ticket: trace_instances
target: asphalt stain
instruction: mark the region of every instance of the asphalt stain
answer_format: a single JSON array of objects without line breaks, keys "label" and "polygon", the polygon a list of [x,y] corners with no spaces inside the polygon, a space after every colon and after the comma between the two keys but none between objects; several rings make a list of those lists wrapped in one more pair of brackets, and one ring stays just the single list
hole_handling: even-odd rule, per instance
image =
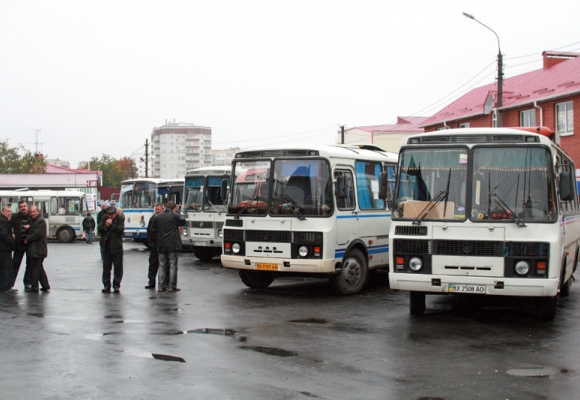
[{"label": "asphalt stain", "polygon": [[284,357],[288,357],[297,356],[298,354],[294,352],[279,348],[270,347],[264,346],[240,346],[241,349],[245,350],[249,350],[269,355]]},{"label": "asphalt stain", "polygon": [[315,324],[327,324],[328,322],[327,320],[318,318],[308,318],[304,319],[301,319],[291,320],[287,322],[294,323]]},{"label": "asphalt stain", "polygon": [[223,336],[233,336],[236,332],[235,330],[231,329],[224,329],[206,328],[202,328],[200,329],[190,330],[182,332],[185,334],[189,334],[193,333],[198,334],[211,334]]},{"label": "asphalt stain", "polygon": [[177,362],[181,362],[185,363],[186,362],[183,358],[175,356],[160,354],[152,353],[153,358],[158,360],[169,361]]},{"label": "asphalt stain", "polygon": [[44,318],[44,314],[41,312],[29,312],[28,315],[29,315],[40,318]]}]

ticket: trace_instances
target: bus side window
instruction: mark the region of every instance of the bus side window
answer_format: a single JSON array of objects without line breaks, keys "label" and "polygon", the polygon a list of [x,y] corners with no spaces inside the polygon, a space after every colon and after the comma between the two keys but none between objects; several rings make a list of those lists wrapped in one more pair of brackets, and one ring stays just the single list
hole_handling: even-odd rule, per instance
[{"label": "bus side window", "polygon": [[335,188],[337,208],[340,210],[354,209],[355,202],[354,202],[353,179],[352,172],[347,170],[336,170],[334,174],[336,182],[336,186]]}]

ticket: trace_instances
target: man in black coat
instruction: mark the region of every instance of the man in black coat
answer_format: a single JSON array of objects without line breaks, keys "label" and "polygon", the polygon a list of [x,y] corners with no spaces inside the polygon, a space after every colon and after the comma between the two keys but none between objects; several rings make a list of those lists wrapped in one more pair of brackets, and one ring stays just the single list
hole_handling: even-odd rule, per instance
[{"label": "man in black coat", "polygon": [[11,208],[12,207],[4,205],[0,215],[0,291],[7,291],[14,292],[18,290],[14,289],[11,289],[13,281],[12,251],[15,246],[11,226],[9,221],[12,213]]},{"label": "man in black coat", "polygon": [[148,276],[148,284],[144,289],[154,289],[156,286],[156,279],[158,271],[159,263],[157,247],[153,234],[152,229],[154,220],[156,215],[163,212],[163,203],[157,203],[154,209],[154,213],[150,219],[148,224],[147,233],[147,246],[150,251],[149,261]]},{"label": "man in black coat", "polygon": [[27,260],[29,260],[29,276],[31,287],[24,290],[27,292],[39,292],[39,282],[43,291],[50,291],[50,285],[45,271],[43,265],[44,258],[47,258],[47,227],[46,222],[43,218],[37,206],[30,206],[31,223],[28,236],[25,240],[25,244],[27,244]]},{"label": "man in black coat", "polygon": [[114,265],[113,280],[113,288],[115,293],[120,293],[120,285],[123,275],[123,243],[124,219],[119,216],[115,207],[110,206],[106,209],[107,215],[102,217],[99,221],[98,228],[99,235],[101,236],[100,243],[103,256],[103,267],[102,282],[104,286],[102,293],[109,293],[111,289],[111,270]]},{"label": "man in black coat", "polygon": [[[176,292],[180,290],[177,286],[177,275],[178,253],[182,248],[182,244],[179,230],[179,226],[185,225],[186,221],[183,216],[175,211],[179,209],[174,201],[169,201],[166,205],[165,211],[155,216],[152,228],[152,234],[155,238],[159,259],[158,290],[160,292],[168,291],[171,292]],[[166,277],[169,272],[169,285],[166,284]]]},{"label": "man in black coat", "polygon": [[87,244],[92,244],[92,240],[93,232],[95,228],[96,224],[94,219],[91,215],[91,211],[87,211],[87,213],[85,217],[82,222],[82,226],[84,231],[86,235],[86,238]]},{"label": "man in black coat", "polygon": [[[12,215],[10,221],[15,238],[15,250],[13,254],[13,279],[11,287],[14,286],[21,264],[22,260],[27,252],[27,245],[24,243],[27,236],[31,221],[31,217],[28,209],[28,205],[26,201],[20,201],[18,204],[19,212]],[[28,257],[26,257],[26,266],[23,281],[25,289],[30,287],[29,268]]]}]

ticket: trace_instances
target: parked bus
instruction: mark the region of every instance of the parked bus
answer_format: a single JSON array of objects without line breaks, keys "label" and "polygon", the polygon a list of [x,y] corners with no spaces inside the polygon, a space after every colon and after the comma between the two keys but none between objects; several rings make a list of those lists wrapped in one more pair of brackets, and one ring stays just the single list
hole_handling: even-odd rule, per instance
[{"label": "parked bus", "polygon": [[39,209],[43,217],[47,223],[47,235],[49,238],[56,239],[61,242],[71,242],[76,238],[82,234],[82,223],[87,207],[85,193],[78,191],[26,190],[0,190],[0,202],[2,206],[6,205],[10,205],[13,213],[19,212],[17,204],[21,201],[26,201],[29,207],[35,204]]},{"label": "parked bus", "polygon": [[187,222],[180,230],[183,248],[191,248],[195,256],[202,261],[209,261],[215,256],[221,254],[222,244],[222,230],[225,218],[227,195],[229,189],[230,173],[230,167],[223,166],[207,167],[186,171],[182,210]]},{"label": "parked bus", "polygon": [[181,206],[184,188],[184,178],[177,178],[169,180],[161,180],[156,186],[156,203],[161,203],[165,206],[168,201],[173,201],[177,204]]},{"label": "parked bus", "polygon": [[422,314],[425,310],[425,294],[476,294],[532,297],[538,318],[552,320],[557,312],[559,296],[569,296],[573,273],[577,266],[580,237],[580,218],[574,164],[561,148],[545,135],[534,133],[534,129],[476,128],[447,130],[412,136],[404,140],[400,151],[397,186],[394,193],[390,243],[391,252],[389,281],[391,289],[410,291],[410,314]]},{"label": "parked bus", "polygon": [[156,185],[162,180],[155,178],[138,178],[126,180],[121,182],[121,189],[119,206],[123,211],[125,215],[125,225],[123,237],[133,239],[138,242],[144,241],[147,237],[147,227],[149,220],[153,214],[156,197]]},{"label": "parked bus", "polygon": [[313,145],[254,149],[237,153],[232,163],[232,186],[224,230],[224,244],[221,259],[223,267],[238,269],[242,283],[251,288],[267,288],[277,276],[304,276],[328,278],[334,291],[343,294],[355,294],[363,288],[369,270],[388,267],[388,239],[390,212],[385,201],[379,198],[379,179],[381,172],[387,172],[394,190],[397,155],[370,145],[339,145],[317,146]]}]

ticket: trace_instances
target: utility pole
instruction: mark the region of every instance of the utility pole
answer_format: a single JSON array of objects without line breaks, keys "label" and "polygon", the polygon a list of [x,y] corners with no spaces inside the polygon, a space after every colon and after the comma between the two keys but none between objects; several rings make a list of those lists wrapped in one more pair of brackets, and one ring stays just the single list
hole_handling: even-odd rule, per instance
[{"label": "utility pole", "polygon": [[342,125],[340,126],[341,130],[341,144],[345,144],[345,129],[344,125]]},{"label": "utility pole", "polygon": [[35,131],[35,141],[36,149],[35,154],[37,155],[39,154],[38,149],[38,137],[41,130],[40,128],[38,129],[33,129],[31,130]]},{"label": "utility pole", "polygon": [[147,179],[148,175],[148,162],[149,158],[148,149],[149,145],[148,144],[148,139],[146,139],[145,146],[145,176]]}]

